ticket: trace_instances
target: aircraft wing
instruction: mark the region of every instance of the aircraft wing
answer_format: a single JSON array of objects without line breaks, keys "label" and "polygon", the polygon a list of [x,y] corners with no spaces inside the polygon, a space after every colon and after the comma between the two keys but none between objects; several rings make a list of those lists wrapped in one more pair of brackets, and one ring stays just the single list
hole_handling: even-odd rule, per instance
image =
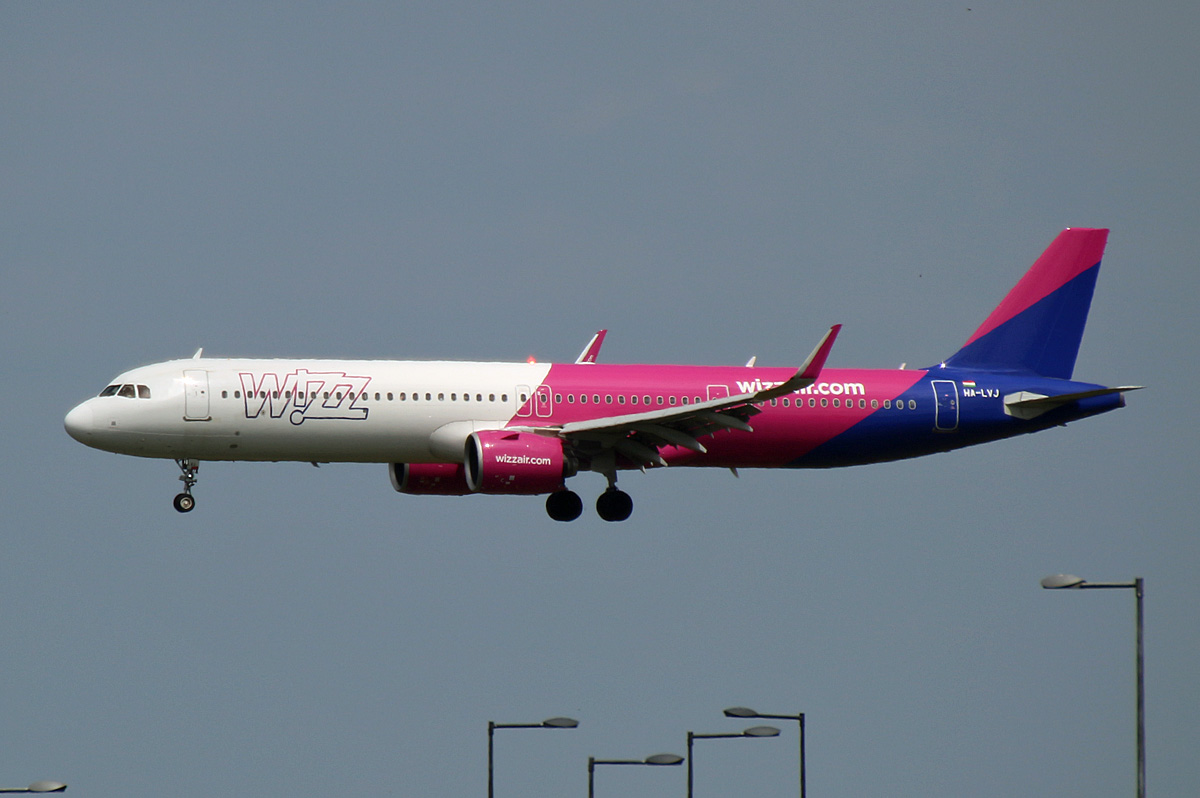
[{"label": "aircraft wing", "polygon": [[539,432],[556,434],[574,443],[612,449],[636,463],[668,465],[658,452],[661,446],[676,445],[702,453],[707,451],[698,438],[726,429],[734,429],[753,432],[748,420],[760,411],[756,404],[789,394],[813,384],[823,367],[841,327],[835,324],[824,336],[792,377],[776,386],[759,391],[737,394],[688,405],[670,407],[629,414],[568,423],[556,428],[540,428]]}]

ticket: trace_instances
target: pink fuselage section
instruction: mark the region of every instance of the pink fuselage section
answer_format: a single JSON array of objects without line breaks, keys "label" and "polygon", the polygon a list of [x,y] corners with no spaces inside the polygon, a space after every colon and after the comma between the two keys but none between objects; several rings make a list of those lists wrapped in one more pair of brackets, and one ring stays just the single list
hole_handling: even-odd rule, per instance
[{"label": "pink fuselage section", "polygon": [[[825,369],[814,386],[760,405],[760,412],[749,420],[753,433],[728,429],[703,438],[704,454],[678,446],[666,446],[659,452],[670,465],[729,467],[785,467],[849,429],[904,394],[926,375],[925,371],[853,369]],[[788,368],[771,368],[633,365],[553,365],[543,384],[543,392],[549,392],[552,404],[546,417],[532,419],[529,406],[509,422],[512,427],[534,422],[556,425],[661,409],[765,389],[788,380],[795,372]]]}]

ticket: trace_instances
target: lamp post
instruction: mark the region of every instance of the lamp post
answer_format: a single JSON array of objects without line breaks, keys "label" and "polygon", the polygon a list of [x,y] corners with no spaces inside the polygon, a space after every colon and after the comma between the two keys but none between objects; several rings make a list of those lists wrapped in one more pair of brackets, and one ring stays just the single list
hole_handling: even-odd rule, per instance
[{"label": "lamp post", "polygon": [[0,793],[40,793],[63,792],[67,789],[67,785],[60,782],[46,780],[42,780],[31,783],[27,788],[13,789],[0,789]]},{"label": "lamp post", "polygon": [[548,728],[553,729],[576,728],[580,722],[576,719],[564,717],[553,717],[539,723],[523,724],[506,724],[489,721],[488,726],[488,798],[493,798],[494,792],[494,730],[499,729],[519,729]]},{"label": "lamp post", "polygon": [[1144,677],[1143,614],[1144,580],[1139,577],[1130,582],[1089,582],[1080,577],[1066,574],[1058,574],[1042,578],[1041,586],[1046,589],[1134,589],[1136,599],[1136,713],[1137,775],[1137,798],[1145,798],[1145,722],[1144,718],[1145,704]]},{"label": "lamp post", "polygon": [[732,707],[724,710],[724,715],[728,717],[742,718],[792,720],[797,721],[799,726],[799,772],[800,798],[806,798],[806,769],[805,746],[805,713],[800,713],[796,715],[778,714],[762,714],[745,707]]},{"label": "lamp post", "polygon": [[680,765],[684,758],[674,754],[660,753],[641,760],[601,760],[590,756],[588,762],[588,798],[594,798],[594,773],[596,765],[640,765],[661,766]]},{"label": "lamp post", "polygon": [[693,740],[698,739],[721,739],[749,737],[754,738],[776,737],[781,733],[778,728],[770,726],[755,726],[738,733],[701,734],[687,731],[687,798],[692,798],[693,794]]}]

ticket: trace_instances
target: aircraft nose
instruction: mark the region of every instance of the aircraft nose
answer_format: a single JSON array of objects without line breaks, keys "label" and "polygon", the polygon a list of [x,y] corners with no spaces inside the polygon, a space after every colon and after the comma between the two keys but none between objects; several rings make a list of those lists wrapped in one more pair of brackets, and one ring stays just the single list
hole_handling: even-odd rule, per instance
[{"label": "aircraft nose", "polygon": [[89,437],[94,430],[94,414],[92,408],[85,402],[72,409],[66,416],[64,420],[64,426],[69,436],[82,443],[87,443]]}]

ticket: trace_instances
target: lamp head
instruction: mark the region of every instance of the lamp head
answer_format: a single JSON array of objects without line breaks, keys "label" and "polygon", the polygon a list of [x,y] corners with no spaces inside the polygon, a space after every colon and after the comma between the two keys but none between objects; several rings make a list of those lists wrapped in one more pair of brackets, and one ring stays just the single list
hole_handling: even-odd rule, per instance
[{"label": "lamp head", "polygon": [[747,729],[743,732],[744,736],[753,737],[777,737],[781,732],[778,728],[770,726],[756,726]]},{"label": "lamp head", "polygon": [[1085,583],[1084,579],[1077,576],[1066,574],[1057,574],[1043,578],[1040,583],[1043,588],[1048,589],[1055,589],[1074,588],[1079,587]]},{"label": "lamp head", "polygon": [[646,765],[680,765],[685,759],[678,755],[667,753],[663,753],[649,756],[644,760]]},{"label": "lamp head", "polygon": [[547,728],[575,728],[579,725],[579,721],[573,718],[561,717],[555,717],[543,721],[541,725]]}]

